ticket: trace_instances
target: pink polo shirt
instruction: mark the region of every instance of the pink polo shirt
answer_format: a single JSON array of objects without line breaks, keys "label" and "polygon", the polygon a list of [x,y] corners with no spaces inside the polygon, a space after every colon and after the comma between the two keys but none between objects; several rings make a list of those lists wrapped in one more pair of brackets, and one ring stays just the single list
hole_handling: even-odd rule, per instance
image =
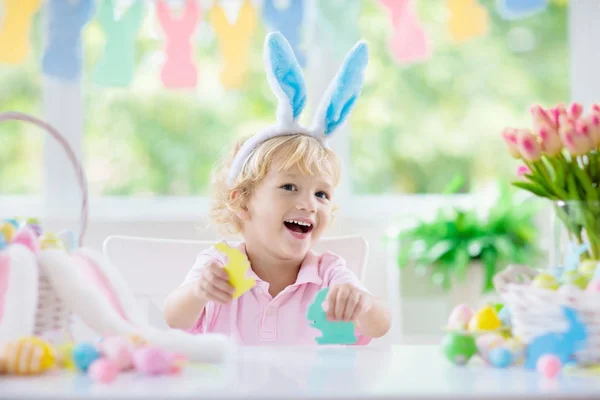
[{"label": "pink polo shirt", "polygon": [[[365,289],[358,279],[346,266],[345,260],[339,256],[329,252],[322,254],[310,251],[301,265],[296,282],[286,288],[273,298],[268,292],[269,283],[260,279],[250,267],[246,275],[255,279],[257,283],[252,289],[225,305],[209,301],[195,327],[189,331],[193,333],[220,333],[228,335],[240,344],[249,345],[293,345],[316,344],[315,337],[321,336],[321,331],[309,326],[306,316],[308,308],[313,302],[318,291],[333,284],[350,283],[363,290]],[[212,247],[199,254],[194,265],[188,273],[182,285],[189,283],[199,278],[203,266],[214,260],[224,265],[227,257]],[[367,345],[372,340],[356,331],[357,345]],[[240,244],[238,249],[245,253],[245,244]]]}]

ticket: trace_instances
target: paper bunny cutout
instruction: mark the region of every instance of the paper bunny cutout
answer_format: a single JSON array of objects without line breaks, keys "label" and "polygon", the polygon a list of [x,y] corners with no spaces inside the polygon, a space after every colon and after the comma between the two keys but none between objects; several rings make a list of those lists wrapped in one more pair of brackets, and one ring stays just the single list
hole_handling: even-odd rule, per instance
[{"label": "paper bunny cutout", "polygon": [[360,94],[364,80],[364,72],[368,63],[368,50],[367,45],[364,41],[360,41],[350,50],[337,74],[333,79],[323,96],[315,113],[312,125],[308,128],[300,125],[298,119],[306,104],[306,88],[304,76],[290,45],[281,33],[273,32],[267,35],[264,48],[264,60],[268,81],[271,88],[278,100],[275,125],[270,127],[246,140],[235,156],[231,166],[228,181],[229,185],[233,184],[250,155],[259,144],[274,137],[296,134],[300,133],[311,136],[319,140],[323,145],[327,146],[327,139],[342,127],[347,120]]},{"label": "paper bunny cutout", "polygon": [[67,81],[74,81],[80,78],[82,71],[82,40],[81,36],[82,30],[91,18],[95,10],[95,4],[93,0],[78,0],[74,3],[68,0],[50,0],[47,4],[48,9],[49,29],[47,44],[42,61],[42,68],[45,74]]}]

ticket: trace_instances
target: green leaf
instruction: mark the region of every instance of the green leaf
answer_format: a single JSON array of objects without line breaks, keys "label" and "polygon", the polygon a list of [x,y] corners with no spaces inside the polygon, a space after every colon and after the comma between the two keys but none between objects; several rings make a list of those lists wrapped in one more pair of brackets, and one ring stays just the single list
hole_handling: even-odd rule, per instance
[{"label": "green leaf", "polygon": [[556,197],[545,190],[544,188],[534,183],[517,181],[512,183],[515,186],[521,189],[527,190],[528,191],[538,196],[554,199]]},{"label": "green leaf", "polygon": [[448,183],[442,191],[443,194],[454,194],[458,192],[464,185],[465,183],[465,179],[463,175],[459,174],[460,175],[455,175],[452,180]]}]

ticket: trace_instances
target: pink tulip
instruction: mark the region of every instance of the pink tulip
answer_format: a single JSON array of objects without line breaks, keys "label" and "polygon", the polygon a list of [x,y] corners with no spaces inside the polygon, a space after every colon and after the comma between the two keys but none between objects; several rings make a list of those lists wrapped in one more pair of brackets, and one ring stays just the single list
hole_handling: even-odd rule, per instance
[{"label": "pink tulip", "polygon": [[570,107],[569,113],[572,119],[576,120],[579,119],[583,112],[583,106],[579,103],[572,103]]},{"label": "pink tulip", "polygon": [[518,131],[517,136],[517,145],[522,157],[526,160],[531,161],[536,161],[540,159],[542,150],[541,145],[538,141],[538,138],[529,130],[523,129]]},{"label": "pink tulip", "polygon": [[531,172],[529,168],[525,165],[520,165],[517,169],[517,175],[518,177],[522,177],[527,174],[531,174]]},{"label": "pink tulip", "polygon": [[552,121],[552,118],[549,113],[545,111],[540,105],[534,105],[531,109],[533,124],[533,131],[540,136],[542,148],[545,153],[550,156],[553,156],[561,152],[563,146],[556,128]]},{"label": "pink tulip", "polygon": [[550,110],[546,110],[539,105],[533,105],[530,110],[532,117],[534,126],[534,130],[538,130],[546,125],[553,125],[553,119]]},{"label": "pink tulip", "polygon": [[586,120],[587,123],[590,128],[590,135],[596,147],[600,145],[600,113],[597,114],[593,113],[587,117]]},{"label": "pink tulip", "polygon": [[559,135],[564,145],[572,155],[581,155],[587,153],[594,147],[595,147],[593,141],[590,136],[589,128],[587,125],[577,124],[565,113],[561,112],[559,116]]},{"label": "pink tulip", "polygon": [[510,153],[512,157],[516,158],[520,158],[521,156],[520,152],[517,145],[517,130],[512,128],[505,128],[502,133],[504,139]]}]

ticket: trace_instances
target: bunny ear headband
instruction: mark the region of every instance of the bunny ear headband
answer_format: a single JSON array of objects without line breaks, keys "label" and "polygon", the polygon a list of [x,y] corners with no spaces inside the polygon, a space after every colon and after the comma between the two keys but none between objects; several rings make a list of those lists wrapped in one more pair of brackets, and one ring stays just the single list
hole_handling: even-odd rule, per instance
[{"label": "bunny ear headband", "polygon": [[228,183],[232,185],[252,153],[261,143],[274,137],[297,134],[303,134],[317,138],[325,147],[329,137],[343,126],[355,104],[363,86],[364,74],[368,61],[368,51],[366,43],[362,41],[356,44],[347,55],[339,71],[323,96],[314,117],[312,126],[308,128],[302,126],[298,123],[298,119],[303,110],[306,103],[306,87],[303,74],[290,45],[281,33],[273,32],[268,35],[265,41],[264,54],[264,60],[269,84],[278,100],[276,119],[276,124],[253,136],[244,143],[237,153],[230,168]]}]

